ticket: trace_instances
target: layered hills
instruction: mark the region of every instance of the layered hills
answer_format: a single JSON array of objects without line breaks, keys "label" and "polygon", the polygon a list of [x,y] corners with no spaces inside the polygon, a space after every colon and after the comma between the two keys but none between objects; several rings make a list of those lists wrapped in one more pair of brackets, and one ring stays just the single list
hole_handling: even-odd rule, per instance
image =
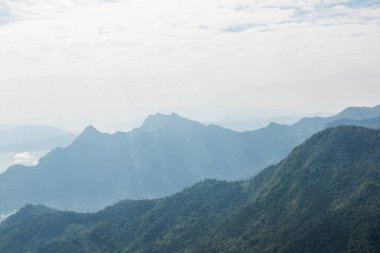
[{"label": "layered hills", "polygon": [[0,213],[5,214],[16,210],[28,203],[43,204],[54,208],[81,211],[91,211],[98,210],[123,199],[133,199],[156,198],[170,195],[205,178],[212,178],[224,180],[235,180],[255,175],[267,166],[279,162],[295,147],[316,132],[328,127],[329,123],[342,119],[362,121],[380,114],[380,105],[372,108],[349,108],[335,116],[327,118],[305,118],[293,125],[288,126],[273,123],[262,129],[240,133],[213,125],[208,126],[184,118],[176,114],[167,115],[159,114],[149,116],[141,127],[125,133],[105,134],[90,126],[83,131],[72,144],[65,148],[57,148],[41,159],[37,165],[32,167],[20,166],[12,166],[0,176]]},{"label": "layered hills", "polygon": [[164,198],[137,201],[125,200],[96,213],[86,214],[55,210],[44,206],[27,205],[0,225],[0,252],[198,252],[378,252],[380,248],[380,139],[380,131],[360,127],[340,126],[319,132],[297,147],[283,160],[276,165],[268,167],[251,179],[230,182],[214,180],[205,180],[177,194]]}]

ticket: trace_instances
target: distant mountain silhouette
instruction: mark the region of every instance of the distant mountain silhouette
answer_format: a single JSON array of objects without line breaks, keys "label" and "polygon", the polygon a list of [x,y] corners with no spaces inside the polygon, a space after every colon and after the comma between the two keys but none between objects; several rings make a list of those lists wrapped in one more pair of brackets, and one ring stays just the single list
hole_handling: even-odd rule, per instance
[{"label": "distant mountain silhouette", "polygon": [[59,146],[65,146],[69,144],[76,137],[70,133],[60,129],[54,127],[39,125],[25,125],[6,130],[0,130],[0,152],[8,152],[13,151],[17,152],[30,151],[53,148]]},{"label": "distant mountain silhouette", "polygon": [[308,252],[380,252],[380,155],[380,131],[366,128],[347,126],[341,126],[336,128],[330,128],[314,135],[304,143],[296,148],[282,161],[277,165],[268,167],[252,179],[230,182],[211,180],[205,180],[175,195],[161,199],[133,201],[126,200],[93,214],[80,214],[72,212],[57,211],[43,206],[27,205],[0,225],[0,252],[56,252],[242,252],[291,252],[295,253]]},{"label": "distant mountain silhouette", "polygon": [[229,129],[242,132],[243,131],[250,131],[265,127],[266,126],[270,123],[273,122],[280,124],[287,124],[285,125],[293,124],[302,118],[302,117],[279,116],[279,117],[262,118],[260,117],[252,117],[248,119],[244,120],[238,120],[230,118],[225,118],[227,119],[217,121],[207,122],[205,123],[209,123],[213,124]]},{"label": "distant mountain silhouette", "polygon": [[107,205],[126,198],[151,198],[164,196],[178,191],[206,177],[219,178],[237,178],[248,173],[256,162],[250,151],[250,144],[242,134],[215,126],[206,126],[190,120],[185,119],[175,114],[169,115],[156,114],[147,118],[142,127],[126,133],[118,132],[112,135],[101,133],[91,126],[86,128],[71,145],[63,149],[56,149],[40,160],[39,164],[32,168],[21,166],[13,166],[0,175],[0,212],[5,213],[21,207],[27,203],[41,203],[58,208],[64,208],[83,211],[100,209]]},{"label": "distant mountain silhouette", "polygon": [[376,105],[378,106],[370,107],[349,107],[344,110],[336,116],[334,117],[338,118],[353,119],[360,120],[372,118],[379,117],[380,111],[380,105]]},{"label": "distant mountain silhouette", "polygon": [[360,120],[350,119],[341,119],[330,122],[326,124],[326,127],[335,127],[341,125],[345,125],[358,126],[370,128],[375,129],[380,129],[380,117],[375,117],[377,118],[372,118]]},{"label": "distant mountain silhouette", "polygon": [[[120,132],[113,134],[101,133],[91,126],[87,127],[69,147],[56,149],[40,160],[39,164],[31,168],[23,166],[12,166],[0,176],[0,213],[5,214],[17,209],[28,203],[41,203],[55,208],[82,211],[97,210],[123,199],[132,199],[155,198],[175,193],[196,182],[206,178],[233,180],[257,174],[262,169],[281,160],[295,147],[316,132],[325,128],[327,123],[342,118],[341,114],[327,118],[306,118],[290,126],[273,123],[259,130],[240,133],[213,125],[206,126],[174,114],[168,115],[156,114],[148,117],[141,127],[126,133]],[[376,114],[379,107],[361,109],[364,115],[358,114],[357,109],[348,109],[361,119]],[[354,115],[344,110],[344,116]]]}]

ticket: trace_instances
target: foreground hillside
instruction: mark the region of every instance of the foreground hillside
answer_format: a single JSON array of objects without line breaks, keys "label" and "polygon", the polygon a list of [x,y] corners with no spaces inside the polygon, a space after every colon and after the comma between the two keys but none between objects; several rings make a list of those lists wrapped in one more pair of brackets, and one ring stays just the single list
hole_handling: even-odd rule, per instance
[{"label": "foreground hillside", "polygon": [[269,167],[250,180],[230,182],[211,180],[205,180],[170,197],[155,200],[123,201],[94,214],[82,214],[54,210],[43,206],[27,205],[0,225],[0,252],[198,252],[380,252],[380,131],[364,128],[346,126],[328,129],[316,134],[291,152],[288,157],[277,165]]}]

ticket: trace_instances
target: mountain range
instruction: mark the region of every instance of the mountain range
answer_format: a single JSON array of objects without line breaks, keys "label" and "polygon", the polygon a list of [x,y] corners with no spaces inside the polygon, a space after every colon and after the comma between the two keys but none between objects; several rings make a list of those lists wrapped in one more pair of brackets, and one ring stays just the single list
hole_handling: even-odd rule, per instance
[{"label": "mountain range", "polygon": [[313,134],[323,129],[336,120],[356,120],[360,121],[380,116],[380,105],[372,108],[348,108],[335,116],[326,118],[316,117],[303,119],[291,126],[271,123],[266,127],[255,131],[237,132],[213,125],[208,126],[183,118],[176,114],[167,115],[159,114],[149,116],[141,127],[128,132],[117,132],[113,134],[101,133],[91,126],[87,127],[75,140],[72,144],[65,148],[57,148],[41,159],[37,165],[32,167],[12,166],[0,176],[0,214],[6,214],[14,211],[29,203],[40,203],[54,208],[81,211],[91,211],[98,210],[123,199],[141,199],[167,196],[206,178],[213,178],[223,180],[235,180],[255,175],[267,166],[277,163],[287,155],[291,150]]},{"label": "mountain range", "polygon": [[264,118],[260,117],[252,117],[245,120],[238,120],[230,118],[227,118],[223,120],[208,122],[203,122],[206,124],[213,124],[226,128],[236,131],[250,131],[265,127],[266,126],[270,123],[273,122],[288,125],[293,124],[302,118],[303,117],[279,116],[277,117]]},{"label": "mountain range", "polygon": [[27,205],[0,225],[0,252],[39,252],[184,252],[294,252],[380,252],[380,131],[366,128],[350,126],[340,126],[317,133],[296,148],[281,162],[265,169],[253,178],[231,182],[212,180],[205,180],[172,196],[151,200],[126,200],[95,213],[83,214],[66,211],[60,211],[39,205]]}]

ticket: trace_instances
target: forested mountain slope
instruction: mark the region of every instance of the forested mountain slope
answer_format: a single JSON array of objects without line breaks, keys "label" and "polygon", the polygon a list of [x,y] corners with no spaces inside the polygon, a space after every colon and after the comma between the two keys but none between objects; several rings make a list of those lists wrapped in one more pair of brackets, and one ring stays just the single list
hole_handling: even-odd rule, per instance
[{"label": "forested mountain slope", "polygon": [[335,128],[330,128],[314,135],[304,143],[292,151],[287,158],[278,164],[267,168],[254,178],[248,180],[231,182],[212,180],[203,181],[172,196],[156,200],[124,201],[93,214],[79,214],[71,212],[57,211],[46,207],[28,205],[0,225],[0,252],[114,252],[378,252],[380,248],[380,150],[380,131],[360,127],[343,126]]}]

